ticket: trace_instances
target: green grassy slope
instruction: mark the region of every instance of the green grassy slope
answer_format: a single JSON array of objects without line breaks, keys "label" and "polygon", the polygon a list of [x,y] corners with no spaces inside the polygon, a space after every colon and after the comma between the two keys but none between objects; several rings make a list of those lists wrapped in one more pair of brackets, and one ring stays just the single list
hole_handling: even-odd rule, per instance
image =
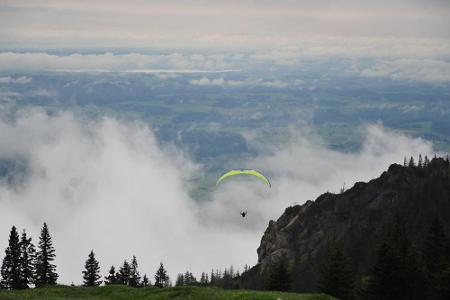
[{"label": "green grassy slope", "polygon": [[68,299],[72,300],[79,299],[102,300],[107,299],[115,300],[124,299],[143,299],[158,300],[173,299],[179,300],[183,299],[202,300],[262,300],[275,300],[279,299],[286,300],[333,300],[330,296],[318,294],[302,294],[275,292],[240,290],[225,290],[217,288],[203,287],[179,287],[164,289],[151,288],[143,289],[137,289],[124,286],[106,286],[95,288],[89,288],[62,286],[44,288],[14,291],[8,291],[0,290],[0,300],[31,299],[46,299],[51,300],[64,299]]}]

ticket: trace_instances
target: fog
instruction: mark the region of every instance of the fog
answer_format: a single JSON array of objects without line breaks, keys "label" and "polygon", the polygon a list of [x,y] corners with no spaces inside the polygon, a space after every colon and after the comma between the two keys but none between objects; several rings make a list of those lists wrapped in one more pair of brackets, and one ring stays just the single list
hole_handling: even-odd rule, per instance
[{"label": "fog", "polygon": [[[213,268],[223,268],[231,265],[242,270],[244,264],[254,265],[257,260],[256,249],[269,220],[278,218],[287,206],[314,198],[326,191],[337,192],[345,183],[348,188],[355,182],[375,178],[393,162],[402,162],[405,155],[431,154],[434,150],[429,142],[388,131],[378,124],[361,128],[365,137],[360,151],[353,153],[342,153],[326,148],[317,136],[297,132],[297,137],[290,144],[271,146],[260,144],[264,153],[249,161],[246,167],[253,167],[268,175],[272,183],[271,190],[256,180],[241,178],[230,179],[213,191],[208,202],[197,202],[189,196],[191,178],[203,172],[203,168],[174,146],[159,144],[148,126],[139,122],[132,122],[104,116],[93,120],[78,112],[64,111],[50,115],[38,108],[12,112],[2,111],[0,123],[0,160],[17,162],[9,165],[12,176],[0,178],[0,260],[7,243],[8,234],[12,225],[27,229],[36,243],[43,221],[48,223],[56,251],[56,263],[61,283],[81,283],[81,272],[89,251],[93,249],[97,255],[104,276],[112,264],[117,266],[133,255],[137,256],[141,276],[145,273],[152,279],[160,261],[165,264],[173,280],[177,273],[189,270],[198,276],[201,271],[209,272]],[[242,219],[238,212],[243,209],[248,209],[248,218]]]}]

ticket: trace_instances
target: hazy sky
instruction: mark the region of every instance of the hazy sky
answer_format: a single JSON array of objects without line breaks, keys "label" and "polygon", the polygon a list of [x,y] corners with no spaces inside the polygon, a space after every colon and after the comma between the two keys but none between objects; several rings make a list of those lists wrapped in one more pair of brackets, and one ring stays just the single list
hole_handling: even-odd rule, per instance
[{"label": "hazy sky", "polygon": [[3,47],[11,46],[32,47],[96,47],[100,46],[168,48],[172,47],[185,48],[230,48],[300,44],[307,39],[319,37],[324,40],[330,37],[353,38],[357,37],[446,38],[450,38],[450,2],[445,0],[381,0],[377,1],[355,0],[332,1],[326,0],[280,0],[276,1],[260,0],[238,0],[225,1],[207,0],[139,1],[94,0],[92,1],[0,0],[0,38]]}]

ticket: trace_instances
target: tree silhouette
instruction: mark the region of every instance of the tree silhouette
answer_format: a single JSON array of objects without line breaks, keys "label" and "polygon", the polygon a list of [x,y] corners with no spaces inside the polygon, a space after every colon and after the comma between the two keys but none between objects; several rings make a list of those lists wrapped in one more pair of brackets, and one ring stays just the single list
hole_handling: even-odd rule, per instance
[{"label": "tree silhouette", "polygon": [[144,274],[141,284],[142,287],[145,288],[149,286],[150,286],[151,283],[150,282],[146,274]]},{"label": "tree silhouette", "polygon": [[329,248],[320,274],[319,285],[319,289],[320,291],[340,299],[349,299],[352,297],[353,281],[352,271],[349,268],[347,260],[340,247],[334,242]]},{"label": "tree silhouette", "polygon": [[44,223],[42,228],[38,246],[36,261],[36,285],[40,286],[48,284],[56,284],[58,276],[56,272],[56,266],[52,263],[55,258],[55,250],[53,246],[50,234],[46,223]]},{"label": "tree silhouette", "polygon": [[28,288],[34,283],[35,265],[36,255],[36,251],[34,246],[32,242],[32,238],[30,237],[28,238],[25,230],[23,230],[20,243],[20,274],[21,288]]},{"label": "tree silhouette", "polygon": [[105,280],[104,282],[106,285],[117,284],[119,283],[118,277],[116,273],[115,267],[113,266],[111,266],[108,273],[108,276],[105,276]]},{"label": "tree silhouette", "polygon": [[98,286],[100,285],[102,281],[98,279],[100,279],[101,278],[100,273],[100,268],[99,263],[96,259],[93,251],[92,249],[85,263],[85,270],[81,273],[83,273],[83,285],[87,287],[93,287]]},{"label": "tree silhouette", "polygon": [[2,288],[13,289],[19,289],[23,287],[21,279],[20,260],[20,249],[19,236],[15,226],[13,226],[10,231],[8,247],[5,250],[5,256],[3,260],[1,268],[2,284]]},{"label": "tree silhouette", "polygon": [[161,262],[159,267],[154,277],[155,277],[155,286],[160,288],[169,287],[170,285],[169,277],[167,274],[167,272],[164,267],[162,262]]},{"label": "tree silhouette", "polygon": [[282,255],[278,263],[274,266],[272,268],[269,275],[269,279],[268,288],[269,290],[288,291],[290,288],[291,281],[287,258],[285,255]]},{"label": "tree silhouette", "polygon": [[140,275],[138,271],[138,264],[137,260],[135,256],[133,256],[130,268],[129,285],[133,287],[138,287],[140,283]]},{"label": "tree silhouette", "polygon": [[129,263],[125,260],[122,266],[119,270],[119,274],[118,279],[120,283],[125,285],[129,285],[130,283],[131,267]]}]

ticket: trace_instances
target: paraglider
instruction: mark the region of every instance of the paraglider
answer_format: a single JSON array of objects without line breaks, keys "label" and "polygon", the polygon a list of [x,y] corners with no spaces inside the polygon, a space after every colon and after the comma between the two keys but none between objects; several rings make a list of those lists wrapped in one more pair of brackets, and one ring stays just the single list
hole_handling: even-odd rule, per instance
[{"label": "paraglider", "polygon": [[[267,177],[258,171],[249,169],[250,170],[232,170],[227,172],[220,177],[216,182],[216,186],[218,185],[224,180],[230,177],[237,175],[247,175],[254,176],[261,180],[262,181],[270,188],[271,188],[271,184]],[[243,211],[241,211],[240,214],[243,218],[245,218],[247,214],[247,210]]]},{"label": "paraglider", "polygon": [[216,186],[224,180],[232,176],[239,175],[249,175],[254,176],[258,178],[264,182],[269,186],[270,189],[271,185],[271,184],[267,177],[255,170],[232,170],[228,172],[227,172],[220,177],[216,182]]}]

